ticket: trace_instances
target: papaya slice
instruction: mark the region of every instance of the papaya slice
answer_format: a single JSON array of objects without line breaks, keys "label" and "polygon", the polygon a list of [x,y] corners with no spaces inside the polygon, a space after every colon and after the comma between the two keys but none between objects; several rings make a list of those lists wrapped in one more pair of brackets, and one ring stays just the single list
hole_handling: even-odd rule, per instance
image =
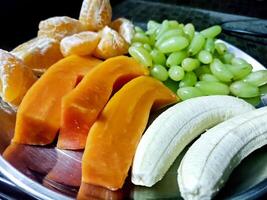
[{"label": "papaya slice", "polygon": [[130,167],[138,144],[147,124],[151,108],[156,109],[160,108],[169,104],[175,103],[177,99],[176,95],[159,81],[150,77],[142,76],[132,80],[126,84],[112,97],[103,110],[96,122],[94,123],[89,132],[85,149],[82,160],[82,181],[86,183],[102,186],[111,190],[116,190],[122,187],[127,176]]},{"label": "papaya slice", "polygon": [[64,97],[62,101],[62,111],[60,132],[57,147],[63,149],[84,149],[88,132],[90,128],[114,91],[121,87],[126,82],[138,76],[148,74],[147,69],[141,65],[132,58],[124,56],[118,56],[107,60],[100,64],[86,75],[76,88]]},{"label": "papaya slice", "polygon": [[62,97],[72,90],[76,85],[78,80],[91,70],[94,67],[100,63],[101,61],[97,59],[89,57],[88,58],[76,56],[71,56],[61,60],[50,67],[46,72],[29,90],[23,99],[18,110],[14,136],[13,141],[17,143],[36,145],[44,145],[52,143],[55,138],[60,126],[60,119],[61,101]]}]

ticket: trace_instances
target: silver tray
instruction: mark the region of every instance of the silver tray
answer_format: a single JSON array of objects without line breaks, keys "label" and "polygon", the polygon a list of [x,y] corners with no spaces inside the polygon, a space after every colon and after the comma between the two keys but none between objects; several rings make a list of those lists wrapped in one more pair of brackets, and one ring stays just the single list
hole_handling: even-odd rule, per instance
[{"label": "silver tray", "polygon": [[[141,199],[179,199],[180,197],[176,179],[177,175],[177,169],[182,156],[178,157],[162,181],[150,188],[135,186],[130,183],[129,179],[127,179],[124,187],[120,191],[113,192],[103,188],[86,184],[82,184],[79,194],[81,175],[81,162],[82,152],[78,151],[69,151],[56,149],[54,144],[45,147],[14,144],[9,145],[13,134],[15,121],[15,113],[11,110],[1,101],[0,106],[0,174],[6,178],[2,179],[0,175],[0,181],[31,195],[32,196],[39,199],[57,199],[64,200],[77,198],[77,194],[80,199]],[[215,198],[218,199],[255,199],[267,192],[267,147],[265,146],[247,157],[233,172],[225,186]],[[266,69],[260,63],[244,52],[232,45],[221,40],[217,40],[225,43],[231,52],[252,64],[254,70]],[[264,98],[261,103],[264,105]]]}]

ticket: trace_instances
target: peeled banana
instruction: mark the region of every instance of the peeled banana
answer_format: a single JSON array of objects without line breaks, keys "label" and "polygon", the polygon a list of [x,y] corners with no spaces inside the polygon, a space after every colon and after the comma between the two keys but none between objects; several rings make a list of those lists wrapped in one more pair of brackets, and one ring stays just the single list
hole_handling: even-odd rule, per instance
[{"label": "peeled banana", "polygon": [[215,96],[209,96],[193,98],[174,105],[161,114],[148,128],[141,140],[137,148],[133,163],[132,172],[132,182],[136,185],[151,186],[163,178],[165,174],[176,158],[189,143],[207,129],[234,116],[250,111],[254,109],[251,105],[240,99],[234,97],[221,95],[217,95]]},{"label": "peeled banana", "polygon": [[182,161],[178,170],[178,182],[182,197],[187,200],[199,199],[211,199],[220,189],[228,178],[233,169],[241,162],[241,160],[255,150],[267,144],[267,107],[263,107],[263,108],[246,113],[226,121],[216,126],[205,133],[189,148]]}]

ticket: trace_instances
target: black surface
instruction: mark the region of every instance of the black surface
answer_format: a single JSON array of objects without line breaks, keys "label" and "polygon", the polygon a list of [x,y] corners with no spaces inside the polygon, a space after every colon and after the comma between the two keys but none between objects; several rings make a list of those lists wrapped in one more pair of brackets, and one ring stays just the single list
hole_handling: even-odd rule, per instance
[{"label": "black surface", "polygon": [[15,187],[14,186],[13,184],[8,181],[6,181],[4,180],[2,175],[0,173],[0,199],[3,200],[23,199],[24,200],[34,200],[36,199],[24,193]]}]

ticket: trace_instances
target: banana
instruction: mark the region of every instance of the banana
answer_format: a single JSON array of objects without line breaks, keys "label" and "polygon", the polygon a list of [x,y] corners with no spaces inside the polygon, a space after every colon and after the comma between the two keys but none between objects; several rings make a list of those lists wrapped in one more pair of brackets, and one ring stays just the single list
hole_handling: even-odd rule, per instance
[{"label": "banana", "polygon": [[251,105],[240,99],[229,96],[218,95],[212,96],[199,97],[187,100],[177,104],[171,107],[164,112],[150,125],[141,139],[136,151],[133,163],[131,181],[136,185],[141,185],[150,187],[163,178],[165,174],[176,158],[189,143],[207,129],[212,127],[217,124],[234,116],[250,111],[254,109]]},{"label": "banana", "polygon": [[178,182],[182,197],[189,200],[198,199],[211,199],[216,194],[226,181],[233,170],[241,161],[245,157],[255,150],[267,144],[267,107],[264,107],[232,118],[214,127],[201,136],[189,149],[186,153],[178,169]]}]

